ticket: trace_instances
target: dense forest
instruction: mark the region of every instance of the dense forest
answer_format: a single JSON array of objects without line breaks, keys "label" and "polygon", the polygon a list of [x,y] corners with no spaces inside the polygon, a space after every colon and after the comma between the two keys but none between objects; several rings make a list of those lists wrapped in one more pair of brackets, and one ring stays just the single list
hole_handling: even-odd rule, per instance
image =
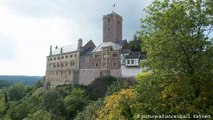
[{"label": "dense forest", "polygon": [[70,86],[59,86],[55,89],[46,90],[42,87],[44,80],[38,81],[35,86],[26,86],[20,83],[4,88],[0,90],[0,118],[8,120],[73,120],[128,120],[149,118],[151,119],[168,118],[173,119],[178,118],[195,119],[211,119],[213,115],[213,66],[212,62],[213,58],[213,40],[212,36],[213,24],[213,7],[212,0],[177,0],[173,1],[167,0],[156,0],[145,9],[147,16],[141,20],[141,26],[142,30],[138,31],[131,45],[137,45],[138,40],[142,40],[140,47],[141,51],[146,51],[147,59],[141,63],[142,68],[149,68],[148,71],[144,71],[140,74],[136,76],[136,81],[132,81],[127,79],[115,78],[109,76],[97,79],[87,86],[74,86],[74,89]]}]

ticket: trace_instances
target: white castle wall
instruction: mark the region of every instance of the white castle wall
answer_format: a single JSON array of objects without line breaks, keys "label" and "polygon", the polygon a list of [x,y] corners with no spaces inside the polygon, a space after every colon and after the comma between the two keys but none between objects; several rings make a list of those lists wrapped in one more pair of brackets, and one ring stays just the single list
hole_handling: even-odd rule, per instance
[{"label": "white castle wall", "polygon": [[125,65],[121,65],[121,73],[122,77],[126,78],[127,77],[134,77],[138,74],[142,72],[142,69],[138,67],[126,67]]}]

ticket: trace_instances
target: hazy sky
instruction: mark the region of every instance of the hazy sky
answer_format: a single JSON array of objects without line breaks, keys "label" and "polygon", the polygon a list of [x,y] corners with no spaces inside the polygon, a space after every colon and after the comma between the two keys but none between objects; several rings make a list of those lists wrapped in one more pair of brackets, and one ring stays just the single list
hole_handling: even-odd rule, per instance
[{"label": "hazy sky", "polygon": [[[57,46],[55,45],[61,46],[69,44],[74,44],[78,42],[78,38],[82,38],[84,44],[92,39],[97,47],[102,41],[102,21],[103,15],[111,13],[114,10],[123,17],[123,38],[128,40],[132,39],[135,32],[140,29],[140,18],[144,17],[146,13],[142,10],[154,0],[1,0],[0,3],[0,69],[0,75],[45,75],[46,57],[49,52],[49,45]],[[113,4],[116,4],[116,6],[113,10]]]}]

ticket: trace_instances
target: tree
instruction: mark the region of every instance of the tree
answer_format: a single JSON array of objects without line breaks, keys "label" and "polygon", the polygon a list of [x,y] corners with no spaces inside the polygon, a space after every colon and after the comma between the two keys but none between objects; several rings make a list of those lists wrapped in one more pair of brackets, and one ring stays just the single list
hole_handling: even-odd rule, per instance
[{"label": "tree", "polygon": [[147,7],[146,11],[148,14],[146,18],[141,20],[142,24],[141,26],[143,30],[139,32],[141,39],[143,39],[143,44],[142,48],[147,54],[147,59],[143,64],[151,69],[151,75],[141,75],[138,79],[138,84],[136,88],[138,95],[137,101],[142,105],[141,111],[136,111],[140,114],[180,114],[184,113],[191,114],[212,114],[213,107],[213,96],[212,98],[213,90],[213,65],[211,61],[213,60],[213,39],[208,35],[212,34],[213,24],[213,12],[212,1],[208,0],[203,1],[201,0],[174,0],[176,1],[165,0],[161,1],[155,0],[151,5]]},{"label": "tree", "polygon": [[85,106],[86,106],[89,101],[87,97],[86,91],[82,90],[84,89],[78,88],[74,88],[70,93],[69,95],[64,98],[64,102],[66,107],[66,109],[68,113],[68,117],[66,118],[71,119],[75,118],[75,116],[76,116],[78,112],[82,111]]},{"label": "tree", "polygon": [[124,89],[126,90],[122,90],[119,92],[110,96],[106,97],[103,107],[99,110],[98,115],[99,115],[97,119],[100,120],[129,120],[133,119],[134,114],[133,111],[133,107],[132,105],[136,102],[136,98],[135,94],[134,89]]},{"label": "tree", "polygon": [[108,87],[106,92],[106,96],[109,96],[117,92],[118,92],[123,89],[127,89],[130,85],[129,81],[128,81],[125,79],[117,79],[116,81],[112,82],[112,84]]},{"label": "tree", "polygon": [[42,107],[43,105],[43,107],[46,111],[51,113],[53,119],[62,119],[62,115],[63,117],[65,113],[66,116],[65,109],[65,108],[62,96],[56,91],[54,90],[49,90],[48,92],[47,90],[43,97]]},{"label": "tree", "polygon": [[37,81],[35,85],[35,88],[38,88],[43,87],[45,81],[44,77],[43,79]]},{"label": "tree", "polygon": [[26,88],[25,85],[22,83],[18,83],[14,85],[9,87],[8,90],[8,99],[11,101],[15,100],[16,101],[20,100],[21,99],[26,95],[26,90],[25,92]]},{"label": "tree", "polygon": [[98,99],[97,101],[93,101],[88,104],[84,109],[84,110],[78,113],[74,120],[94,120],[98,117],[98,113],[99,109],[103,106],[103,99]]},{"label": "tree", "polygon": [[204,1],[200,0],[177,0],[173,2],[169,0],[165,0],[161,2],[156,0],[145,10],[149,14],[146,18],[141,20],[142,24],[141,26],[143,30],[140,31],[140,36],[144,43],[142,49],[146,51],[148,58],[146,63],[153,71],[157,71],[168,72],[173,74],[186,75],[192,75],[196,74],[205,75],[211,71],[213,67],[210,61],[212,60],[213,53],[212,50],[212,39],[209,38],[213,28],[213,20],[212,15],[213,8],[209,6],[211,5],[209,0]]},{"label": "tree", "polygon": [[28,114],[27,118],[23,119],[24,120],[51,120],[51,113],[50,113],[46,111],[41,109],[41,110],[36,111],[35,113],[29,114]]},{"label": "tree", "polygon": [[96,100],[101,97],[104,97],[108,87],[115,81],[117,80],[117,79],[111,76],[106,76],[104,77],[95,79],[89,86],[88,84],[88,87],[91,92],[91,93],[95,94],[93,95],[95,100]]},{"label": "tree", "polygon": [[129,41],[129,46],[132,52],[133,51],[134,52],[141,51],[142,39],[141,41],[140,37],[138,37],[135,33],[133,40]]}]

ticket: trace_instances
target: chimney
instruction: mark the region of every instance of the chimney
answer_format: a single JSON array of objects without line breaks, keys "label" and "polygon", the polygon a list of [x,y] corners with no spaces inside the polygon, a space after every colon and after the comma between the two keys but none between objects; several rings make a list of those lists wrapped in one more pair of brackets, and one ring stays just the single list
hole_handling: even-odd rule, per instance
[{"label": "chimney", "polygon": [[50,57],[52,54],[52,44],[50,47]]},{"label": "chimney", "polygon": [[83,39],[79,38],[78,43],[78,51],[81,47],[82,49],[82,40]]},{"label": "chimney", "polygon": [[63,52],[63,48],[61,47],[60,53],[62,54]]},{"label": "chimney", "polygon": [[57,46],[54,48],[57,49],[59,47]]}]

